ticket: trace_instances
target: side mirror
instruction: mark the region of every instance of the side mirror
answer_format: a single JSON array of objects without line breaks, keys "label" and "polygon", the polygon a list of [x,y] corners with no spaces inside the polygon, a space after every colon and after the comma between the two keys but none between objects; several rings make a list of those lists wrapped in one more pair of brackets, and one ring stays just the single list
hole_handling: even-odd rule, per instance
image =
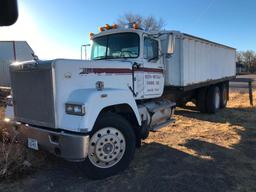
[{"label": "side mirror", "polygon": [[0,26],[9,26],[15,23],[18,18],[18,9],[17,0],[0,0]]},{"label": "side mirror", "polygon": [[[84,57],[84,59],[88,59],[87,51],[87,47],[90,47],[92,45],[88,44],[83,44],[85,45],[81,45],[81,61],[83,59],[83,55]],[[84,56],[83,54],[83,47],[84,48]]]},{"label": "side mirror", "polygon": [[168,37],[168,41],[167,54],[173,54],[174,50],[174,42],[175,44],[174,36],[170,34]]}]

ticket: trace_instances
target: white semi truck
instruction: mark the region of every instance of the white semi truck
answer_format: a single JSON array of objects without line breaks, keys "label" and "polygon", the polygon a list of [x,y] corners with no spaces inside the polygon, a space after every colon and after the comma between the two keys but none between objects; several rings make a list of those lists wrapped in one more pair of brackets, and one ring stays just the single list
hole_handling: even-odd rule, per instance
[{"label": "white semi truck", "polygon": [[13,94],[13,100],[15,129],[19,132],[19,136],[26,139],[28,147],[38,150],[43,149],[71,161],[84,161],[85,173],[92,178],[105,178],[125,169],[132,159],[136,148],[140,146],[141,140],[147,138],[149,131],[156,130],[174,121],[172,117],[175,109],[175,102],[182,105],[189,101],[194,101],[201,112],[214,113],[219,109],[225,107],[228,99],[228,81],[235,77],[235,49],[227,46],[176,31],[162,31],[148,32],[141,29],[135,24],[122,29],[115,25],[102,27],[100,33],[90,35],[92,41],[91,60],[79,60],[57,59],[49,61],[32,61],[12,64],[10,69]]}]

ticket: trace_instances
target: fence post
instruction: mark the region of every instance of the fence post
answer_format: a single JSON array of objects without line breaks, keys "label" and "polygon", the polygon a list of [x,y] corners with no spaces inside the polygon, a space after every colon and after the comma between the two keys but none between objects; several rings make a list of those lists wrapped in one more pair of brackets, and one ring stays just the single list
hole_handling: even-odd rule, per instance
[{"label": "fence post", "polygon": [[253,106],[253,99],[252,86],[252,81],[248,81],[249,91],[249,93],[250,105]]}]

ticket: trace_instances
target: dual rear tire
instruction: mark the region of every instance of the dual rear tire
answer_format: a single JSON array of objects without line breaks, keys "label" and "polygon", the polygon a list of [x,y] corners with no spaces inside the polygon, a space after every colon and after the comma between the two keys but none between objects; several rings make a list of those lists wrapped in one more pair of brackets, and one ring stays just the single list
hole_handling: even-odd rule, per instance
[{"label": "dual rear tire", "polygon": [[206,108],[208,113],[216,113],[220,108],[220,98],[221,100],[220,92],[220,88],[217,86],[212,86],[210,87],[209,88],[207,93],[206,102]]},{"label": "dual rear tire", "polygon": [[228,99],[228,88],[227,83],[222,83],[224,84],[217,85],[213,85],[209,87],[202,88],[198,90],[197,99],[197,106],[200,112],[203,113],[216,113],[219,109],[224,108],[226,107]]}]

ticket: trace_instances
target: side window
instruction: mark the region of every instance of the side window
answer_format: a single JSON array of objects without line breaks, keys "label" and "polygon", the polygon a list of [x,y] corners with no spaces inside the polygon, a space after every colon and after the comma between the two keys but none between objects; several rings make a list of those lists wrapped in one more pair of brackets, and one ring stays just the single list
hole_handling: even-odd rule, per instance
[{"label": "side window", "polygon": [[158,41],[153,39],[151,39],[147,37],[145,37],[144,40],[144,59],[146,59],[150,61],[151,62],[156,62],[158,60],[159,52]]}]

